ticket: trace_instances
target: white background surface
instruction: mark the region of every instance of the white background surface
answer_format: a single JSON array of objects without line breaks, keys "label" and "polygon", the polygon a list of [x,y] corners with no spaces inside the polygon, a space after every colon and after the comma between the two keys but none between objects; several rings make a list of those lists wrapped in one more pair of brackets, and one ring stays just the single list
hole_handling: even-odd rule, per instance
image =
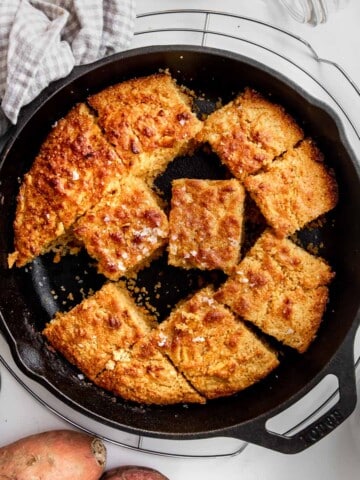
[{"label": "white background surface", "polygon": [[[161,457],[130,450],[107,443],[108,455],[108,468],[124,464],[136,464],[156,468],[173,480],[214,480],[219,478],[253,480],[257,479],[278,480],[322,479],[337,480],[342,478],[352,480],[358,479],[360,475],[360,412],[358,408],[351,417],[331,434],[317,444],[302,453],[288,456],[250,445],[240,454],[234,457],[209,459],[185,459]],[[360,42],[359,30],[360,14],[360,2],[356,0],[345,1],[343,9],[330,15],[327,24],[314,27],[296,23],[284,10],[277,1],[247,0],[137,0],[137,13],[176,8],[191,8],[213,10],[221,10],[272,22],[308,40],[321,56],[335,61],[341,65],[360,87],[360,64],[359,60]],[[70,425],[46,409],[31,397],[14,379],[0,363],[1,382],[0,399],[0,447],[25,435],[53,428],[72,428]]]}]

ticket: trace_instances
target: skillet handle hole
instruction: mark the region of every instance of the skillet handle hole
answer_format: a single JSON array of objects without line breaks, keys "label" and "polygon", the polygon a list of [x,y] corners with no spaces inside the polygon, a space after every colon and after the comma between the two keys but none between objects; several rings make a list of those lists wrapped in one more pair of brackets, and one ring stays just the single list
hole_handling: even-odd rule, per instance
[{"label": "skillet handle hole", "polygon": [[311,424],[315,422],[325,413],[331,409],[339,400],[339,382],[337,376],[333,374],[328,374],[309,392],[293,405],[268,420],[265,425],[266,428],[269,432],[290,437],[305,429]]}]

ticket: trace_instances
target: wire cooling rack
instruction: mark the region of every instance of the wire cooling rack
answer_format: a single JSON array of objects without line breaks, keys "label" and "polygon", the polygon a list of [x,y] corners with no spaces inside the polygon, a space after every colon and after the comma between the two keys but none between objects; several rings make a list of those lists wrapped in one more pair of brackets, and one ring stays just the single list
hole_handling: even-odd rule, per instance
[{"label": "wire cooling rack", "polygon": [[[211,10],[187,9],[177,9],[148,12],[138,15],[134,40],[132,46],[141,46],[165,44],[187,44],[216,47],[254,57],[274,67],[281,66],[280,70],[294,78],[301,85],[297,75],[306,78],[307,85],[313,83],[313,90],[317,88],[323,98],[329,98],[351,126],[358,140],[360,140],[359,126],[360,118],[350,115],[349,111],[354,111],[353,101],[360,102],[360,90],[349,74],[337,63],[329,59],[321,57],[310,43],[303,38],[282,28],[260,20],[230,13]],[[346,91],[339,95],[339,80],[341,87],[346,86]]]},{"label": "wire cooling rack", "polygon": [[[186,9],[155,11],[137,15],[134,38],[131,48],[143,46],[180,44],[215,47],[249,56],[286,75],[311,94],[335,108],[344,123],[351,127],[346,130],[352,146],[360,147],[360,90],[346,71],[337,63],[321,57],[309,42],[286,30],[262,21],[229,13],[210,10]],[[238,455],[246,448],[247,443],[234,439],[221,439],[185,440],[179,441],[154,439],[125,433],[99,423],[63,405],[40,385],[27,377],[17,368],[4,339],[0,335],[0,361],[22,386],[45,407],[74,426],[116,445],[155,455],[192,458],[223,457]],[[272,423],[271,430],[286,435],[290,435],[312,422],[336,403],[338,396],[337,382],[332,379],[325,378],[315,389],[291,409],[291,418],[284,421],[287,412],[282,413],[280,420]],[[355,369],[359,371],[360,357],[360,336],[357,335],[355,343]]]}]

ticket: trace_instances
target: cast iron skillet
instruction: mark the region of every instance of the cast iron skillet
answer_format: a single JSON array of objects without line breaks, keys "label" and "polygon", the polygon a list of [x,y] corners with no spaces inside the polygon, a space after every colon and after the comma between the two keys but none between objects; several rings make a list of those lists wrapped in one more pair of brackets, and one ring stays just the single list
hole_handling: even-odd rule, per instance
[{"label": "cast iron skillet", "polygon": [[[186,439],[221,436],[234,437],[286,453],[293,453],[305,449],[327,434],[351,413],[356,403],[355,377],[353,363],[353,342],[359,319],[360,264],[359,257],[360,233],[360,173],[356,158],[348,144],[341,124],[332,111],[302,90],[299,86],[254,60],[219,50],[200,47],[171,46],[138,49],[113,56],[89,66],[78,68],[66,79],[54,84],[25,110],[17,128],[13,129],[2,153],[0,167],[0,243],[1,268],[0,279],[0,325],[20,369],[47,388],[66,404],[100,422],[125,431],[147,436],[175,439]],[[201,111],[211,110],[220,96],[225,103],[245,86],[251,86],[282,104],[302,125],[305,131],[315,139],[326,156],[327,163],[335,169],[340,189],[340,203],[323,227],[302,232],[299,236],[305,248],[311,243],[317,244],[321,255],[329,260],[336,272],[336,277],[331,287],[330,302],[317,338],[303,356],[283,349],[281,366],[262,382],[232,397],[211,401],[206,405],[140,406],[115,398],[79,376],[79,372],[59,355],[49,349],[40,332],[56,310],[67,310],[90,290],[99,288],[105,279],[95,273],[86,255],[66,258],[54,265],[51,254],[38,259],[26,268],[8,270],[6,256],[13,248],[12,224],[20,178],[29,168],[38,149],[54,122],[65,114],[76,102],[85,100],[87,96],[111,84],[133,77],[156,72],[160,68],[168,68],[180,82],[206,98],[198,102]],[[291,437],[270,432],[266,427],[266,421],[302,397],[327,374],[335,374],[339,382],[340,397],[338,403],[313,424]],[[161,259],[138,279],[149,289],[151,300],[159,310],[160,319],[167,315],[168,304],[172,304],[199,286],[196,272],[185,273],[175,269],[165,270]],[[221,178],[225,173],[214,156],[198,151],[194,158],[179,158],[157,182],[167,196],[171,178],[182,176]],[[160,302],[155,298],[153,285],[161,277]],[[222,280],[218,273],[202,277],[203,283]],[[69,291],[74,295],[73,301],[68,300]]]}]

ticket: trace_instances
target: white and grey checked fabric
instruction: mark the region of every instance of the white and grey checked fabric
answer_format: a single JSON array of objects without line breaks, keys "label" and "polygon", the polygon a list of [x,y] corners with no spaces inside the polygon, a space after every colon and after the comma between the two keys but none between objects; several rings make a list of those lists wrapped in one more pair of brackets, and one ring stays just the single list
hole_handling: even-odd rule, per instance
[{"label": "white and grey checked fabric", "polygon": [[0,117],[0,137],[10,124],[16,124],[21,108],[31,102],[50,82],[64,77],[69,74],[75,65],[90,63],[100,58],[122,50],[129,46],[134,28],[135,12],[134,0],[0,0],[0,98],[1,102]]}]

